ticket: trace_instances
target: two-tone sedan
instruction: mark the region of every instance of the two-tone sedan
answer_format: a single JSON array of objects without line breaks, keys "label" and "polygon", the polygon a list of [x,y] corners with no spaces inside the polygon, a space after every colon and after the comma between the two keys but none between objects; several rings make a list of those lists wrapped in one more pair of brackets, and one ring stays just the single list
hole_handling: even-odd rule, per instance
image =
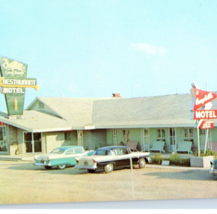
[{"label": "two-tone sedan", "polygon": [[[56,167],[60,169],[63,169],[68,166],[74,166],[76,163],[75,158],[78,158],[84,155],[89,155],[90,151],[85,151],[83,147],[79,146],[62,146],[64,147],[60,147],[56,148],[48,154],[39,155],[34,157],[35,163],[34,161],[33,165],[38,166],[42,166],[46,168],[46,169],[50,169],[54,167]],[[91,154],[93,153],[92,151]]]},{"label": "two-tone sedan", "polygon": [[131,152],[130,148],[126,146],[111,146],[109,147],[103,147],[98,149],[94,152],[92,156],[86,157],[81,157],[78,159],[76,159],[77,163],[74,168],[80,169],[82,170],[86,170],[91,173],[92,172],[103,169],[106,173],[112,172],[114,168],[115,169],[129,167],[131,166],[131,162],[132,160],[132,165],[137,165],[141,168],[144,168],[146,163],[150,162],[149,154],[151,153],[147,152]]}]

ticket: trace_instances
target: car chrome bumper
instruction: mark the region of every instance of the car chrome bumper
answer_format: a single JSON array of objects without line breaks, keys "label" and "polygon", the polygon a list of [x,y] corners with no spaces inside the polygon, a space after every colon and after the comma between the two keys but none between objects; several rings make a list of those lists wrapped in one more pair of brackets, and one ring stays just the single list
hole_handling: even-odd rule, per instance
[{"label": "car chrome bumper", "polygon": [[211,168],[209,171],[210,174],[217,174],[217,169],[215,169]]},{"label": "car chrome bumper", "polygon": [[146,157],[149,164],[150,162],[151,164],[151,158],[150,157]]},{"label": "car chrome bumper", "polygon": [[94,166],[87,166],[81,165],[83,166],[75,165],[74,168],[82,170],[92,169],[94,170],[98,169]]},{"label": "car chrome bumper", "polygon": [[51,164],[49,162],[48,164],[44,163],[33,163],[34,166],[51,166]]}]

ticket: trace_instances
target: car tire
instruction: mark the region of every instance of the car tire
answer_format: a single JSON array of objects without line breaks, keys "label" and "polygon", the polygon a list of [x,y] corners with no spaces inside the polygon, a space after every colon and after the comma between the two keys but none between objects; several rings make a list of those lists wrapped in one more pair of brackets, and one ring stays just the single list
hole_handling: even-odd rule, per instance
[{"label": "car tire", "polygon": [[64,164],[62,165],[58,165],[59,170],[60,169],[63,169],[67,166]]},{"label": "car tire", "polygon": [[114,167],[113,164],[109,164],[105,165],[104,169],[105,173],[111,173],[112,172]]},{"label": "car tire", "polygon": [[51,169],[53,167],[49,166],[44,166],[45,169]]},{"label": "car tire", "polygon": [[138,164],[139,164],[139,168],[144,168],[146,163],[146,162],[144,158],[140,158]]},{"label": "car tire", "polygon": [[93,173],[97,170],[93,169],[88,169],[86,170],[90,173]]}]

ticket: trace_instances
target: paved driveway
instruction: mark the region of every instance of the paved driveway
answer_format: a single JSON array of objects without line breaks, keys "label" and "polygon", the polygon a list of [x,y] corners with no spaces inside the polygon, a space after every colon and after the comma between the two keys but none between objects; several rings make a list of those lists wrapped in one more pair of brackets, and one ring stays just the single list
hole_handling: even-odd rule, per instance
[{"label": "paved driveway", "polygon": [[90,173],[72,168],[72,167],[61,170],[54,169],[46,170],[41,167],[32,166],[32,162],[22,161],[18,162],[12,161],[0,161],[0,204],[47,203],[70,202],[114,201],[141,200],[166,199],[177,199],[200,198],[217,198],[217,178],[209,174],[207,170],[199,170],[164,168],[152,167],[148,166],[142,169],[134,169],[132,174],[130,169],[116,170],[109,174],[106,174],[102,172]]}]

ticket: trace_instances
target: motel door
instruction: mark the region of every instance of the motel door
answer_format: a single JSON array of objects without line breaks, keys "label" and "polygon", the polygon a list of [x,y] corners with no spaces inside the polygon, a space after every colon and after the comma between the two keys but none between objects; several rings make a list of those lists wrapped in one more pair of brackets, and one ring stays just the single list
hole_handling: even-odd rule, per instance
[{"label": "motel door", "polygon": [[31,153],[42,152],[41,134],[42,133],[24,133],[24,145],[26,153]]},{"label": "motel door", "polygon": [[169,129],[170,139],[170,150],[175,152],[176,150],[176,135],[175,128],[171,128]]}]

